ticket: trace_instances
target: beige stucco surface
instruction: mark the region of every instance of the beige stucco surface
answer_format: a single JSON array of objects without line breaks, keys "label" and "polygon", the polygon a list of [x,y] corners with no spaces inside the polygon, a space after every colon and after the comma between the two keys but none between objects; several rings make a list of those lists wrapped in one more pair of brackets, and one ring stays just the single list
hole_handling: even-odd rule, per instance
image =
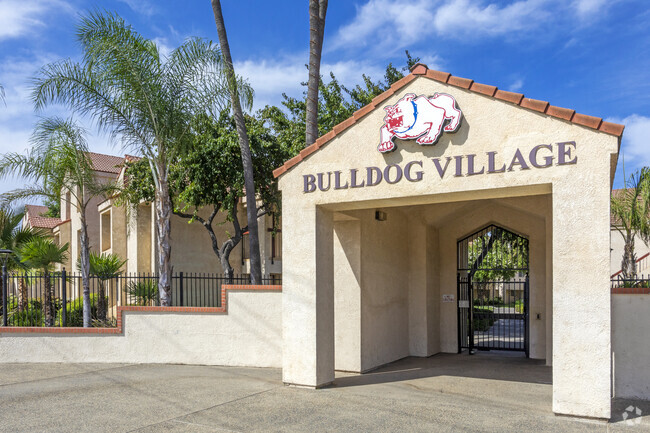
[{"label": "beige stucco surface", "polygon": [[648,369],[648,361],[650,357],[650,348],[648,344],[648,331],[650,327],[650,295],[634,294],[614,294],[612,298],[612,341],[614,380],[614,397],[650,400],[650,375]]},{"label": "beige stucco surface", "polygon": [[124,312],[124,335],[45,334],[31,333],[0,333],[0,363],[25,362],[123,363],[169,363],[269,367],[281,367],[281,294],[277,292],[232,292],[228,293],[228,314]]},{"label": "beige stucco surface", "polygon": [[[420,77],[387,100],[383,105],[393,104],[406,93],[427,94],[446,92],[455,97],[465,119],[456,134],[444,134],[436,146],[421,147],[413,141],[397,141],[397,152],[382,155],[377,149],[384,111],[376,109],[280,178],[283,201],[284,270],[283,279],[283,381],[319,387],[333,378],[334,356],[329,353],[334,345],[333,278],[334,243],[332,237],[334,215],[358,210],[372,215],[377,208],[387,212],[392,230],[373,231],[372,224],[361,225],[361,358],[370,360],[368,365],[413,353],[437,350],[434,337],[422,345],[408,335],[424,334],[420,301],[409,301],[409,297],[417,295],[407,282],[410,278],[435,292],[435,277],[428,283],[422,274],[409,277],[407,271],[419,266],[435,267],[435,259],[440,261],[440,290],[455,289],[453,264],[449,263],[457,237],[481,228],[482,221],[501,223],[536,239],[532,253],[538,270],[531,277],[531,285],[544,288],[531,301],[533,312],[541,315],[532,321],[536,343],[530,348],[533,357],[552,358],[554,381],[553,406],[556,413],[604,418],[609,418],[611,386],[609,269],[610,261],[609,203],[612,159],[618,149],[618,138],[506,103]],[[425,263],[416,264],[418,245],[408,245],[410,215],[398,209],[389,213],[389,208],[511,198],[539,195],[540,201],[528,203],[535,209],[518,209],[518,219],[498,213],[503,203],[470,220],[459,214],[450,223],[457,231],[436,228],[429,243],[436,244],[435,233],[438,229],[440,252]],[[412,160],[422,167],[423,179],[415,182],[404,179],[394,184],[383,182],[375,186],[303,193],[305,175],[341,171],[341,184],[350,183],[350,169],[357,169],[361,180],[367,168],[399,164],[403,169]],[[487,169],[487,152],[498,151],[497,169],[504,162],[509,165],[518,148],[529,162],[528,153],[539,144],[553,145],[553,164],[545,168],[514,166],[502,173],[467,175],[468,154],[475,155],[475,170]],[[434,315],[440,307],[439,350],[452,350],[450,337],[455,331],[455,319],[437,299],[421,295],[428,314]],[[577,157],[576,164],[558,165],[558,143],[575,141],[575,150],[567,160]],[[433,158],[443,163],[451,156],[448,172],[440,178]],[[367,280],[380,280],[366,301],[363,296]],[[463,175],[454,177],[455,157],[463,157]],[[384,340],[377,343],[372,329],[382,329]],[[390,329],[383,328],[386,317],[397,318]],[[364,245],[364,229],[374,238]],[[542,151],[538,162],[551,152]]]}]

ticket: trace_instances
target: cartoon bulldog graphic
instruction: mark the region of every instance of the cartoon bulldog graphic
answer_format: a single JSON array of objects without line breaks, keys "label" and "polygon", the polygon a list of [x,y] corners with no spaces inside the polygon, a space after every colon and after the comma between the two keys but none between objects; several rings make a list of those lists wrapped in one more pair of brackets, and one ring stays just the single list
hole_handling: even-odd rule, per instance
[{"label": "cartoon bulldog graphic", "polygon": [[380,130],[380,143],[377,149],[383,153],[394,151],[396,147],[393,141],[394,136],[400,139],[415,139],[419,145],[434,145],[441,135],[443,130],[447,132],[453,132],[457,130],[461,121],[462,113],[457,107],[455,99],[450,95],[442,93],[437,93],[430,97],[407,94],[394,105],[384,107],[386,114],[384,118],[384,124]]}]

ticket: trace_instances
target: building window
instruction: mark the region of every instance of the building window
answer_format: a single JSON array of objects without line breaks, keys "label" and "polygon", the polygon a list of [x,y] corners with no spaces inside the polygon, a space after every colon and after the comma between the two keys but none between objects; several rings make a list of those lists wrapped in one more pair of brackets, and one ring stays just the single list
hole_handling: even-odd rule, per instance
[{"label": "building window", "polygon": [[280,217],[276,217],[276,214],[271,214],[271,227],[268,229],[271,240],[270,258],[272,262],[275,260],[281,259],[282,255],[282,245],[281,228],[281,224]]},{"label": "building window", "polygon": [[100,220],[101,228],[101,246],[102,252],[111,249],[111,210],[101,214],[101,222]]}]

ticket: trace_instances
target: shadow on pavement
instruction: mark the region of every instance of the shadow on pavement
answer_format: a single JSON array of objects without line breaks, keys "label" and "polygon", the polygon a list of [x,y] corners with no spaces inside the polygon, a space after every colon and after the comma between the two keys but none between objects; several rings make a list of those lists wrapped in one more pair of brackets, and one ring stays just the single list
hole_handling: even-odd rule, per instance
[{"label": "shadow on pavement", "polygon": [[407,357],[366,373],[361,374],[338,372],[333,387],[346,387],[403,381],[438,376],[450,376],[519,382],[539,384],[552,384],[552,372],[551,367],[545,365],[545,360],[538,360],[526,359],[521,353],[495,352],[479,352],[471,356],[466,353],[458,354],[437,354],[427,358]]}]

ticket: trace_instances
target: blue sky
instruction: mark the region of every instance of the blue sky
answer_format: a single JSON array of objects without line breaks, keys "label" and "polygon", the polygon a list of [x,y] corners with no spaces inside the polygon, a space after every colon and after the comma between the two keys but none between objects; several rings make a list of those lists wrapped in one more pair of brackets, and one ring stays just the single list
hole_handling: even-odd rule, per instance
[{"label": "blue sky", "polygon": [[[405,48],[433,68],[517,92],[583,113],[626,124],[623,145],[626,173],[650,163],[650,2],[646,0],[359,0],[330,2],[326,25],[322,72],[334,71],[343,84],[356,84],[364,72],[378,80],[389,62],[403,66]],[[128,0],[83,1],[79,0],[0,0],[0,83],[5,87],[6,106],[0,106],[0,153],[24,150],[37,117],[29,100],[29,80],[43,64],[63,58],[80,56],[74,37],[74,27],[79,13],[96,8],[116,11],[144,35],[155,40],[164,51],[172,49],[191,35],[217,40],[210,1]],[[308,0],[258,1],[224,1],[223,6],[236,71],[249,79],[256,92],[255,108],[280,103],[282,92],[298,97],[302,91],[300,83],[307,80],[308,40]],[[96,135],[90,139],[92,150],[120,155],[122,151],[109,143],[107,137]],[[16,186],[19,182],[6,181],[0,187],[0,192]],[[622,184],[620,159],[615,186]],[[52,108],[42,114],[66,114],[60,109]]]}]

